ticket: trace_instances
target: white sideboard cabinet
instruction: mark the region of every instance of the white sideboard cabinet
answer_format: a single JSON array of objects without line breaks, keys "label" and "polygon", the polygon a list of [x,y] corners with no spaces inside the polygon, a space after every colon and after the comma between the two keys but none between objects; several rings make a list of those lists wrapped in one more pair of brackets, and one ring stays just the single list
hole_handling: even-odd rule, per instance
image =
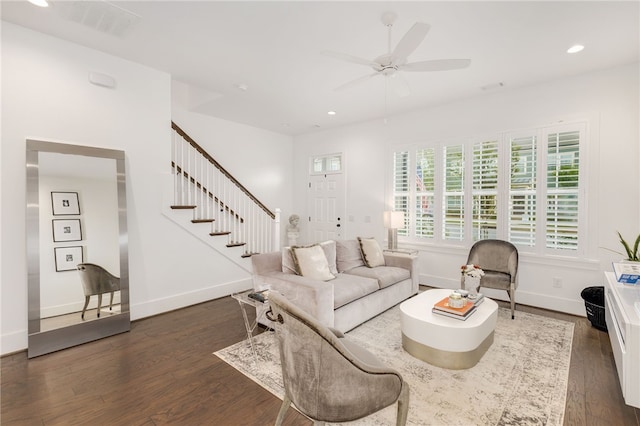
[{"label": "white sideboard cabinet", "polygon": [[606,279],[605,286],[605,314],[607,327],[615,360],[616,367],[622,391],[626,404],[632,406],[640,408],[640,286],[622,284],[617,282],[612,272],[605,272]]}]

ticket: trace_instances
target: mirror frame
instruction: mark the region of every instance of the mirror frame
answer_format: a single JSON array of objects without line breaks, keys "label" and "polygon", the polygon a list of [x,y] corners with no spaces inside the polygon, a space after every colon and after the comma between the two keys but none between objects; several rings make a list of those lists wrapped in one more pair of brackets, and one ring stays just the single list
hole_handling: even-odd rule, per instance
[{"label": "mirror frame", "polygon": [[[26,144],[26,219],[28,280],[28,357],[31,358],[124,332],[130,330],[129,277],[128,258],[128,237],[127,222],[125,156],[123,151],[27,139]],[[40,294],[40,241],[39,218],[40,213],[39,188],[39,152],[57,153],[113,159],[116,161],[119,234],[121,313],[46,331],[41,331]]]}]

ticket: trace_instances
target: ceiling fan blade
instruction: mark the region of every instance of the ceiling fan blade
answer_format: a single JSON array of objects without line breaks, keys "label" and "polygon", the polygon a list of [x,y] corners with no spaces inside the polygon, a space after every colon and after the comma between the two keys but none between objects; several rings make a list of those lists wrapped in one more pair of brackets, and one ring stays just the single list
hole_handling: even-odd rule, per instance
[{"label": "ceiling fan blade", "polygon": [[405,64],[398,67],[399,70],[411,72],[440,71],[460,69],[468,67],[472,61],[468,59],[444,59],[440,60],[433,60],[410,63]]},{"label": "ceiling fan blade", "polygon": [[397,45],[390,57],[392,64],[400,64],[404,63],[410,54],[414,52],[424,39],[430,28],[430,27],[427,23],[416,22],[408,32],[404,36]]},{"label": "ceiling fan blade", "polygon": [[366,81],[379,74],[379,73],[375,72],[375,73],[370,74],[356,79],[346,83],[334,89],[334,91],[340,91],[348,89],[358,85]]},{"label": "ceiling fan blade", "polygon": [[325,50],[321,51],[322,55],[334,58],[340,60],[348,62],[360,64],[369,66],[380,67],[380,65],[376,63],[371,60],[364,59],[351,55],[339,52]]},{"label": "ceiling fan blade", "polygon": [[397,72],[387,77],[390,84],[389,85],[392,91],[399,97],[403,98],[409,96],[411,92],[408,83],[404,77],[399,73]]}]

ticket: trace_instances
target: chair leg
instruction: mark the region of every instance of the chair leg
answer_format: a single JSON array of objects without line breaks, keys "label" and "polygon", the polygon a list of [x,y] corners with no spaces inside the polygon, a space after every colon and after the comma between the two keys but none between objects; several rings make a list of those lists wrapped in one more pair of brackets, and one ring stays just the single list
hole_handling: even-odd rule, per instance
[{"label": "chair leg", "polygon": [[85,312],[88,305],[89,304],[90,296],[85,296],[85,302],[82,311],[81,315],[81,319],[85,320],[84,319]]},{"label": "chair leg", "polygon": [[109,309],[111,312],[113,303],[114,296],[114,292],[111,292],[110,295],[110,302]]},{"label": "chair leg", "polygon": [[102,294],[98,294],[98,300],[97,315],[98,319],[100,316],[101,305],[102,299]]},{"label": "chair leg", "polygon": [[515,303],[515,290],[514,283],[511,283],[510,285],[510,289],[509,293],[511,309],[511,315],[512,319],[514,319]]},{"label": "chair leg", "polygon": [[285,416],[285,415],[291,403],[291,399],[285,394],[285,395],[283,399],[283,404],[282,404],[277,417],[275,424],[275,426],[281,426]]},{"label": "chair leg", "polygon": [[407,421],[408,415],[410,395],[409,387],[407,383],[403,380],[400,396],[398,400],[397,419],[396,426],[405,426]]}]

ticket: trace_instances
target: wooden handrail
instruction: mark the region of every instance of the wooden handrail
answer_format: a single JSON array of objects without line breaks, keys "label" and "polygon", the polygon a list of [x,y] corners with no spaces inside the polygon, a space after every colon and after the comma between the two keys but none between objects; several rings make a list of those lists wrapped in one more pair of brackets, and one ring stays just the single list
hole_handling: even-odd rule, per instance
[{"label": "wooden handrail", "polygon": [[275,213],[270,210],[261,202],[236,179],[215,160],[198,144],[185,132],[176,124],[172,120],[172,129],[176,131],[183,138],[215,167],[227,178],[231,181],[267,214],[273,219],[275,219]]}]

